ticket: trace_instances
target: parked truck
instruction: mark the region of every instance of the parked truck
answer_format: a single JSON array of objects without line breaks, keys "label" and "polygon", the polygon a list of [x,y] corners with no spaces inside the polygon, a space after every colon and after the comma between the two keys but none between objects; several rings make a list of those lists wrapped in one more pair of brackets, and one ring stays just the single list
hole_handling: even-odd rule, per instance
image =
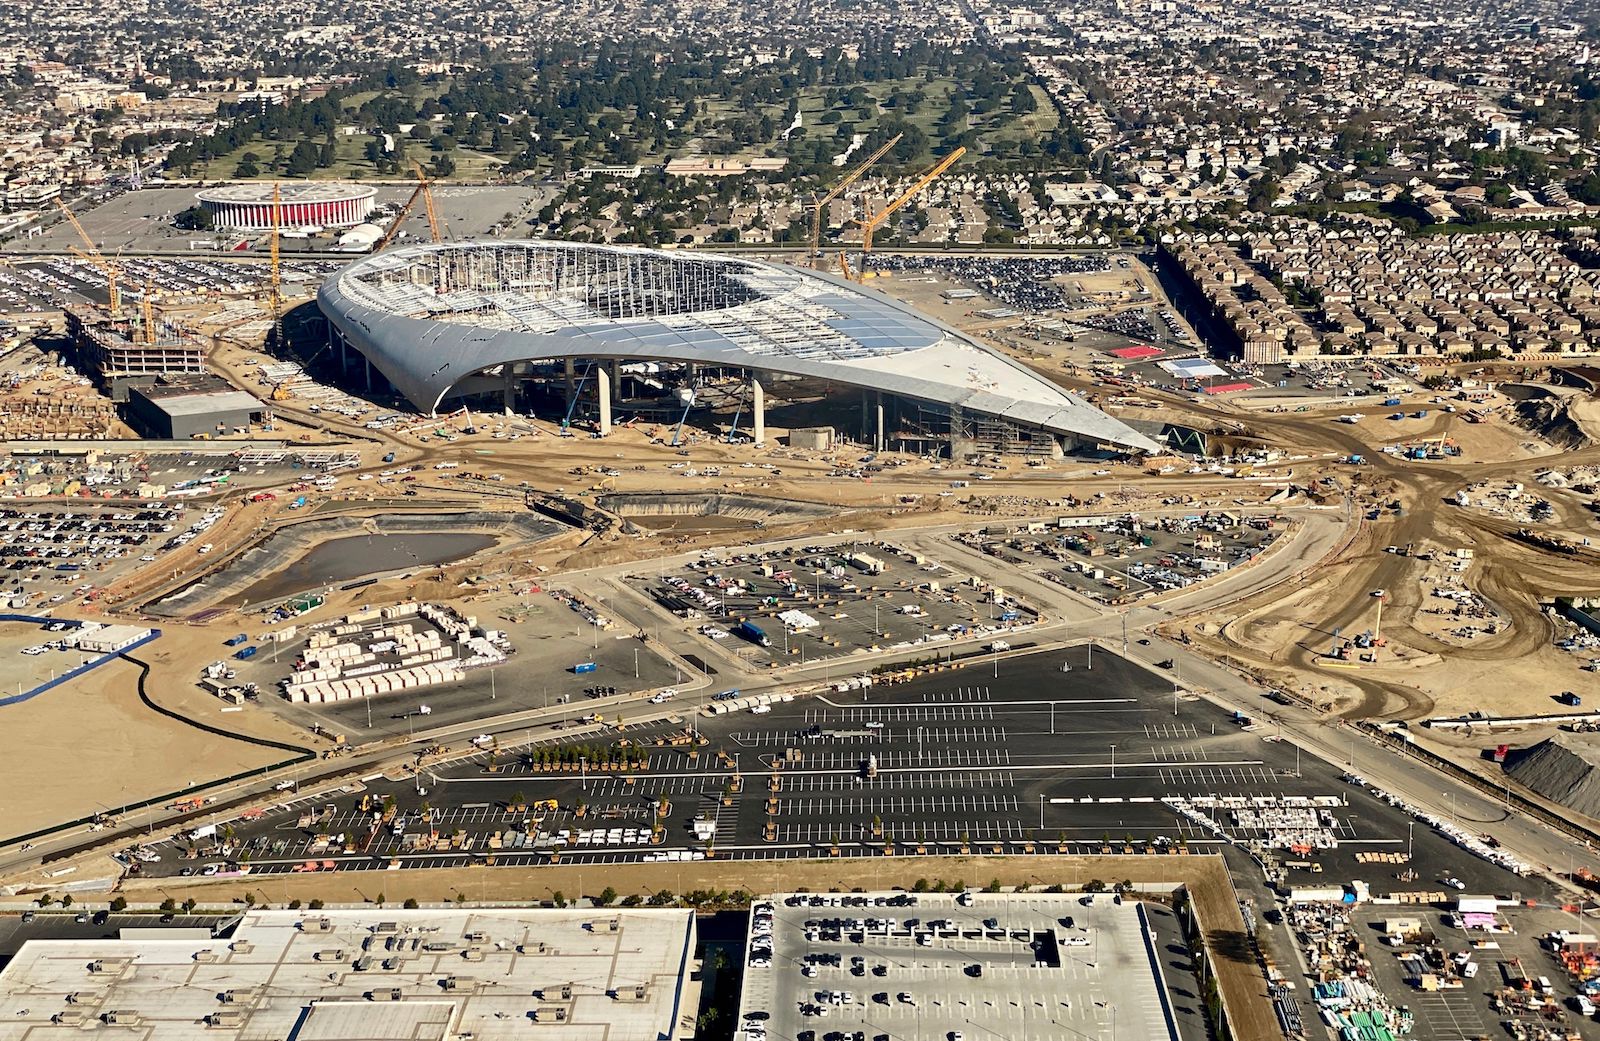
[{"label": "parked truck", "polygon": [[764,648],[771,646],[771,641],[763,629],[753,623],[746,620],[739,623],[734,630],[735,634]]}]

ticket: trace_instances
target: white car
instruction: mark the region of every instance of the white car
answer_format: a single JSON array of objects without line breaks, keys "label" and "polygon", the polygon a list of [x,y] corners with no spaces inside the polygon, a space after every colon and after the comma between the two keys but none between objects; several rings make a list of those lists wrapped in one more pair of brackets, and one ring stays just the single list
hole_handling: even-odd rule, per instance
[{"label": "white car", "polygon": [[876,730],[884,728],[884,722],[877,720],[874,720],[864,723],[865,729]]},{"label": "white car", "polygon": [[1066,937],[1063,942],[1065,946],[1072,947],[1089,947],[1091,942],[1087,936],[1077,935]]},{"label": "white car", "polygon": [[1466,888],[1465,883],[1458,878],[1451,876],[1443,879],[1444,884],[1458,890],[1463,890]]}]

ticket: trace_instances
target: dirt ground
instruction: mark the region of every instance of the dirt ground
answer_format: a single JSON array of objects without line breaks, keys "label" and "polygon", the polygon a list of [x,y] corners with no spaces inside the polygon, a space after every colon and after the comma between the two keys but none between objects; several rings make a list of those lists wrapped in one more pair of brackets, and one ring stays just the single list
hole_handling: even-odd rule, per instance
[{"label": "dirt ground", "polygon": [[[0,789],[7,793],[0,811],[0,834],[18,835],[64,820],[82,817],[209,779],[282,759],[282,753],[238,742],[224,741],[151,712],[138,699],[135,685],[138,669],[127,663],[111,662],[76,680],[57,687],[26,702],[0,709],[0,720],[13,738],[13,752],[0,758]],[[163,641],[141,648],[148,652]]]}]

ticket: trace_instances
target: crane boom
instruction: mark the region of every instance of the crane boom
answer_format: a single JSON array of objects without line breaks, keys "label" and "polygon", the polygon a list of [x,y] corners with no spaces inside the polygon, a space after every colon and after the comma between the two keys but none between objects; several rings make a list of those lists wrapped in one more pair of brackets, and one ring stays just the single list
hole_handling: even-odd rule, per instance
[{"label": "crane boom", "polygon": [[281,193],[280,186],[275,182],[273,188],[271,211],[272,224],[270,242],[270,310],[275,345],[282,346],[280,261]]},{"label": "crane boom", "polygon": [[143,328],[143,342],[148,345],[154,345],[157,339],[156,335],[155,316],[152,300],[152,285],[147,281],[144,287],[141,299],[141,309]]},{"label": "crane boom", "polygon": [[901,140],[904,134],[897,134],[874,152],[863,162],[851,171],[830,190],[817,201],[814,207],[809,256],[813,258],[819,256],[822,213],[825,206],[857,180]]},{"label": "crane boom", "polygon": [[432,241],[436,244],[443,241],[443,236],[441,228],[441,220],[438,215],[431,189],[431,183],[427,178],[424,170],[420,163],[413,161],[419,182],[419,187],[425,207],[425,212],[430,231]]},{"label": "crane boom", "polygon": [[882,210],[863,221],[863,246],[861,262],[857,275],[857,281],[864,281],[873,234],[885,221],[947,170],[964,155],[966,150],[964,146],[956,149],[919,178],[910,188]]},{"label": "crane boom", "polygon": [[91,263],[101,268],[107,277],[109,310],[114,315],[120,312],[119,270],[116,265],[104,257],[76,216],[59,196],[54,201],[86,246],[87,253],[82,255]]},{"label": "crane boom", "polygon": [[441,241],[441,234],[429,184],[420,165],[414,162],[418,183],[404,205],[402,206],[388,229],[373,248],[372,253],[380,252],[392,242],[404,222],[413,210],[419,198],[424,199],[431,233],[435,242]]}]

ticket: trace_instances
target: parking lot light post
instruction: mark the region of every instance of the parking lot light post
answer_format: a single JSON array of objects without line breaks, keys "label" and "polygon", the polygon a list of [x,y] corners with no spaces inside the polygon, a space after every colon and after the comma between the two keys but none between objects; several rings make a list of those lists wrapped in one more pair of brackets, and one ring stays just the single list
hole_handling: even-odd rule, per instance
[{"label": "parking lot light post", "polygon": [[1115,758],[1116,744],[1114,743],[1110,745],[1111,757],[1111,778],[1115,779],[1115,770],[1116,762]]},{"label": "parking lot light post", "polygon": [[586,757],[580,757],[580,790],[586,792],[586,767],[587,761]]},{"label": "parking lot light post", "polygon": [[1040,809],[1040,815],[1039,828],[1042,840],[1042,834],[1045,828],[1045,796],[1042,792],[1039,797]]}]

